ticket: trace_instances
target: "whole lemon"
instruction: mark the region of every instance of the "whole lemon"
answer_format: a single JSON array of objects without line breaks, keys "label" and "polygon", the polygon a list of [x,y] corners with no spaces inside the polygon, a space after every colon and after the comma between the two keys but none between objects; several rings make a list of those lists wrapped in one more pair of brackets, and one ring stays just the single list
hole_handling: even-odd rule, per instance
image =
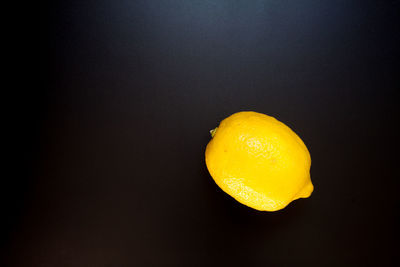
[{"label": "whole lemon", "polygon": [[255,209],[263,211],[274,211],[282,209],[295,199],[309,197],[314,189],[310,177],[311,158],[307,148],[303,142],[288,126],[268,115],[250,111],[236,113],[224,119],[216,129],[210,131],[212,138],[206,147],[205,158],[207,167],[214,180],[221,189],[243,204]]}]

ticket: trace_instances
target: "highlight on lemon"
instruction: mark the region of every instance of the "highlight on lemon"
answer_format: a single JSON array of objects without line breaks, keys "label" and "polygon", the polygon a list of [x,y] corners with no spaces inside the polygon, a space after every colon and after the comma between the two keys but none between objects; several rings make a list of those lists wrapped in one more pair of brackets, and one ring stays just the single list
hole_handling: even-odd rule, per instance
[{"label": "highlight on lemon", "polygon": [[251,111],[244,111],[233,114],[222,121],[218,127],[210,131],[212,138],[206,147],[205,158],[208,171],[218,186],[225,192],[241,203],[257,210],[266,211],[276,211],[284,208],[293,201],[300,198],[308,198],[314,189],[310,176],[311,159],[309,151],[299,136],[283,123],[268,115]]}]

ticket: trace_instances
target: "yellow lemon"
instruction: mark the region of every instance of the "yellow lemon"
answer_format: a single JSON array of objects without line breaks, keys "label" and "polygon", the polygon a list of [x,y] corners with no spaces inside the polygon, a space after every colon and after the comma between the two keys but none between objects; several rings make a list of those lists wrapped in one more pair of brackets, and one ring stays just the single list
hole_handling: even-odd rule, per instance
[{"label": "yellow lemon", "polygon": [[295,199],[309,197],[314,189],[310,177],[311,156],[304,143],[288,126],[268,115],[250,111],[236,113],[223,120],[217,128],[211,131],[212,138],[207,146],[205,154],[206,164],[209,171],[214,180],[221,189],[243,204],[255,209],[265,211],[274,211],[282,209]]}]

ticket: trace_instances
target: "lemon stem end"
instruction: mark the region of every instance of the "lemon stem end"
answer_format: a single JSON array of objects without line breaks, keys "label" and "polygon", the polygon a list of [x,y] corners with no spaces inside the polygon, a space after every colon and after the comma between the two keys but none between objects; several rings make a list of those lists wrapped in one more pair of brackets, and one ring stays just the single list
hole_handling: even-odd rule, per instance
[{"label": "lemon stem end", "polygon": [[211,137],[213,138],[216,133],[217,129],[219,128],[217,127],[214,129],[210,130]]}]

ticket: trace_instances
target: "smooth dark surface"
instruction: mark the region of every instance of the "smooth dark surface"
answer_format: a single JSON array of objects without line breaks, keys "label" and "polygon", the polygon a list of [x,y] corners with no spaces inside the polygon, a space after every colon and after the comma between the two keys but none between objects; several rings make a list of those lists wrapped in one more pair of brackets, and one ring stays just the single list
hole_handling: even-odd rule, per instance
[{"label": "smooth dark surface", "polygon": [[[399,1],[182,1],[75,1],[53,2],[41,5],[40,54],[41,88],[30,93],[32,108],[26,111],[25,147],[20,153],[27,161],[27,175],[11,182],[4,218],[9,227],[3,228],[3,253],[11,266],[301,266],[394,266],[398,243],[398,132],[394,129],[397,122],[398,56],[399,32],[395,21],[399,13]],[[253,110],[274,116],[291,127],[303,139],[312,156],[311,177],[316,189],[310,198],[296,201],[283,210],[273,213],[255,211],[236,202],[217,187],[208,173],[204,161],[204,149],[210,138],[209,131],[228,115],[243,110]]]}]

